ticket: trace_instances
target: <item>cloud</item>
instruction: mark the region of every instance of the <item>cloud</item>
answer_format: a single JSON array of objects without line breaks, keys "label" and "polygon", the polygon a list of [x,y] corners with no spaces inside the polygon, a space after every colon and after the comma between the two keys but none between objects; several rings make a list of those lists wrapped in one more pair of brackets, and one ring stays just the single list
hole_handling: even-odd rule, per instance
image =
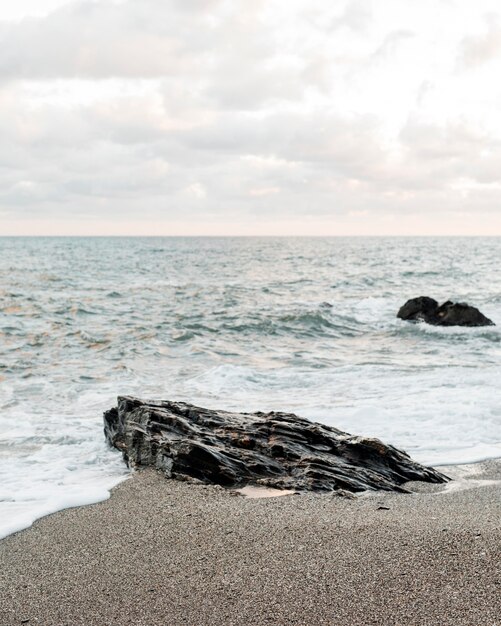
[{"label": "cloud", "polygon": [[342,28],[348,28],[356,32],[365,32],[372,20],[373,16],[370,4],[363,0],[354,0],[347,3],[341,15],[334,17],[330,22],[329,26],[332,31]]},{"label": "cloud", "polygon": [[398,51],[399,45],[403,42],[415,36],[414,31],[401,29],[401,30],[392,31],[386,36],[381,44],[373,54],[372,57],[375,60],[384,60],[395,55]]},{"label": "cloud", "polygon": [[[402,187],[423,192],[436,190],[451,192],[449,201],[454,200],[458,191],[462,191],[462,200],[467,199],[473,209],[475,198],[492,196],[493,185],[501,185],[501,142],[498,138],[489,136],[482,128],[460,121],[443,126],[411,119],[401,131],[402,157],[398,171],[394,173],[394,181]],[[495,204],[490,204],[490,210],[498,209]]]},{"label": "cloud", "polygon": [[[183,48],[180,33],[176,31],[167,11],[159,6],[158,22],[151,19],[152,2],[146,1],[141,3],[129,2],[120,5],[107,2],[81,2],[70,4],[42,18],[26,19],[16,24],[4,24],[0,31],[0,44],[4,53],[0,59],[0,75],[9,78],[43,79],[65,77],[105,78],[115,76],[139,77],[165,75],[174,72],[185,72],[189,70],[189,56]],[[178,24],[185,21],[182,15],[175,20]]]},{"label": "cloud", "polygon": [[389,0],[385,5],[360,1],[282,0],[129,0],[72,3],[44,17],[0,24],[0,212],[11,220],[49,216],[53,221],[74,219],[143,220],[192,220],[195,225],[210,219],[221,224],[273,220],[357,219],[375,223],[385,215],[430,215],[440,211],[496,212],[500,190],[501,134],[496,97],[489,82],[480,82],[475,73],[453,70],[459,45],[465,64],[475,68],[496,53],[497,23],[493,18],[481,45],[477,24],[456,20],[446,32],[432,19],[437,10],[441,20],[451,17],[456,5],[442,0],[404,7],[400,0]]},{"label": "cloud", "polygon": [[444,127],[434,124],[411,119],[402,130],[400,135],[403,145],[413,153],[414,157],[422,162],[439,161],[443,162],[460,159],[477,154],[489,142],[488,138],[475,129],[465,123],[451,123]]},{"label": "cloud", "polygon": [[500,56],[501,50],[501,27],[498,21],[498,16],[491,14],[485,17],[486,25],[486,31],[479,35],[464,37],[460,43],[458,59],[458,68],[469,70],[489,62]]}]

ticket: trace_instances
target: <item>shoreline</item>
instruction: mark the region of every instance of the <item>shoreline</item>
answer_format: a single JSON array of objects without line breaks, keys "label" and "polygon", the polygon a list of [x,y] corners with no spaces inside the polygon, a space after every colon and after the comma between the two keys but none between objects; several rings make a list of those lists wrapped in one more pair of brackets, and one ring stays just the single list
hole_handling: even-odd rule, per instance
[{"label": "shoreline", "polygon": [[445,486],[411,483],[412,495],[370,491],[350,500],[326,494],[305,494],[271,498],[247,498],[219,487],[196,485],[165,479],[152,470],[142,470],[113,488],[110,499],[95,504],[66,509],[39,519],[31,527],[0,540],[0,623],[5,626],[20,624],[51,626],[129,624],[154,626],[167,624],[220,625],[254,624],[355,625],[379,624],[501,626],[501,459],[474,464],[439,467],[445,473],[457,479]]}]

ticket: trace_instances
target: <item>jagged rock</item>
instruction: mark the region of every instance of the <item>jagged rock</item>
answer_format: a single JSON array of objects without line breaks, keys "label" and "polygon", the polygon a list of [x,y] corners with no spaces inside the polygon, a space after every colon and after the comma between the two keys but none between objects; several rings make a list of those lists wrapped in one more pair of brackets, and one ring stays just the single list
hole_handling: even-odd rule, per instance
[{"label": "jagged rock", "polygon": [[423,321],[429,324],[441,326],[467,326],[471,327],[496,325],[491,320],[484,315],[476,308],[465,303],[455,303],[448,301],[439,306],[437,301],[428,297],[421,296],[407,301],[399,310],[397,314],[398,318],[409,321]]},{"label": "jagged rock", "polygon": [[110,444],[122,451],[124,459],[130,467],[152,466],[162,471],[167,477],[184,480],[188,478],[229,487],[255,485],[294,490],[359,492],[365,490],[407,491],[402,485],[408,481],[446,482],[447,477],[435,470],[416,463],[405,453],[376,439],[357,437],[328,426],[317,423],[287,413],[238,413],[210,410],[179,402],[164,401],[152,402],[126,396],[118,398],[118,406],[104,413],[105,436]]}]

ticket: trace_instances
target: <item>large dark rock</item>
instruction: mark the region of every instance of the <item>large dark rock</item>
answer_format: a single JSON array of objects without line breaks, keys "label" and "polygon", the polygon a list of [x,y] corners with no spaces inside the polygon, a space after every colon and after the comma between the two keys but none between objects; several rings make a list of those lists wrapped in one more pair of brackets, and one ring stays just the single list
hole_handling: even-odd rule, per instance
[{"label": "large dark rock", "polygon": [[345,490],[355,492],[366,490],[407,491],[402,485],[408,481],[446,482],[447,478],[436,470],[419,465],[405,453],[376,439],[358,437],[287,413],[235,413],[205,409],[179,402],[162,401],[152,402],[126,396],[118,398],[118,406],[104,413],[105,435],[109,443],[123,452],[124,459],[130,467],[152,466],[160,470],[169,478],[196,479],[203,482],[228,486],[258,485],[284,489],[323,491]]},{"label": "large dark rock", "polygon": [[473,327],[480,326],[490,326],[495,325],[493,321],[488,318],[476,308],[465,303],[455,303],[448,301],[436,309],[435,317],[438,321],[436,323],[443,326],[469,326]]},{"label": "large dark rock", "polygon": [[476,308],[464,303],[455,303],[448,301],[439,306],[437,301],[428,297],[421,296],[407,301],[399,310],[397,314],[398,318],[409,321],[423,321],[429,324],[441,326],[467,326],[471,327],[495,325],[492,321],[484,315]]},{"label": "large dark rock", "polygon": [[433,317],[439,306],[437,301],[429,297],[422,296],[408,300],[399,310],[397,314],[397,317],[404,320],[413,321],[427,321]]}]

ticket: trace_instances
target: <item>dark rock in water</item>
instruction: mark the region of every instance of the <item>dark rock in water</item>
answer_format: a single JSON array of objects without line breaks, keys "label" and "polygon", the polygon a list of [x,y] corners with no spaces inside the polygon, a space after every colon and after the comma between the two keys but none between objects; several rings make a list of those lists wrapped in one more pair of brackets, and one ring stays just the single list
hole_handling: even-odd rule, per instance
[{"label": "dark rock in water", "polygon": [[414,461],[405,453],[376,439],[358,437],[287,413],[238,413],[210,410],[179,402],[162,401],[152,402],[126,396],[118,398],[118,406],[104,413],[104,432],[109,443],[123,452],[124,459],[130,467],[152,466],[160,470],[168,477],[182,480],[193,479],[207,483],[233,487],[251,484],[282,489],[318,491],[347,491],[356,492],[366,490],[407,491],[402,485],[408,481],[446,482],[447,477],[433,469],[422,466]]},{"label": "dark rock in water", "polygon": [[454,303],[448,300],[438,308],[435,314],[438,325],[449,326],[470,326],[474,327],[479,326],[490,326],[495,325],[494,322],[481,313],[478,309],[465,303]]},{"label": "dark rock in water", "polygon": [[494,325],[494,323],[484,315],[476,308],[464,303],[455,303],[448,301],[439,306],[437,301],[428,297],[421,296],[407,301],[400,309],[397,314],[398,318],[409,321],[423,321],[429,324],[441,326],[466,326],[473,327]]},{"label": "dark rock in water", "polygon": [[421,296],[407,301],[399,310],[397,314],[397,317],[404,320],[413,321],[427,321],[434,316],[435,312],[438,308],[438,302],[432,298]]}]

